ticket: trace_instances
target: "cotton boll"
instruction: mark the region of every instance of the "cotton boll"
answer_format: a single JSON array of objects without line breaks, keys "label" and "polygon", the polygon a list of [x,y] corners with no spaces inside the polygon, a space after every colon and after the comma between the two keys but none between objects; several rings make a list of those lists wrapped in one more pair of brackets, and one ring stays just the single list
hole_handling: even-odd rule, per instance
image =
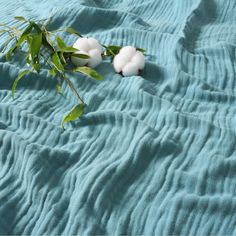
[{"label": "cotton boll", "polygon": [[[76,57],[73,57],[72,55],[71,59],[72,63],[77,66],[83,66],[87,64],[89,60],[90,59],[84,59]],[[89,54],[84,51],[78,51],[78,54],[83,54],[87,55]]]},{"label": "cotton boll", "polygon": [[74,43],[73,47],[77,49],[78,49],[78,53],[86,54],[90,56],[90,58],[88,59],[84,59],[73,57],[72,56],[72,61],[75,65],[80,66],[82,66],[88,64],[89,67],[93,67],[93,68],[100,64],[102,61],[102,55],[101,57],[102,51],[102,47],[96,39],[92,38],[80,38]]},{"label": "cotton boll", "polygon": [[97,49],[93,49],[91,50],[90,50],[88,54],[90,57],[89,61],[88,62],[88,66],[93,68],[99,65],[102,61],[102,57],[100,51]]},{"label": "cotton boll", "polygon": [[73,47],[81,51],[89,52],[88,51],[90,50],[90,46],[88,42],[88,39],[86,38],[80,38],[74,43]]},{"label": "cotton boll", "polygon": [[124,56],[120,54],[119,54],[115,56],[113,61],[113,65],[116,72],[119,73],[120,73],[122,69],[129,61],[129,59],[128,59]]},{"label": "cotton boll", "polygon": [[99,43],[95,38],[89,38],[87,39],[90,49],[98,49],[101,54],[102,52],[102,47]]},{"label": "cotton boll", "polygon": [[135,48],[131,46],[126,46],[122,48],[119,53],[124,56],[128,59],[131,59],[134,55],[136,52],[136,48]]},{"label": "cotton boll", "polygon": [[138,65],[132,62],[130,62],[123,68],[122,72],[124,76],[128,76],[137,75],[139,71]]},{"label": "cotton boll", "polygon": [[113,66],[114,68],[117,73],[121,73],[123,76],[127,76],[138,75],[140,69],[141,71],[144,67],[145,61],[144,56],[142,52],[135,50],[137,49],[131,46],[126,46],[125,48],[124,46],[114,58],[113,62]]},{"label": "cotton boll", "polygon": [[141,71],[144,67],[145,61],[144,56],[140,51],[136,51],[135,55],[132,57],[131,61],[138,65],[138,66]]}]

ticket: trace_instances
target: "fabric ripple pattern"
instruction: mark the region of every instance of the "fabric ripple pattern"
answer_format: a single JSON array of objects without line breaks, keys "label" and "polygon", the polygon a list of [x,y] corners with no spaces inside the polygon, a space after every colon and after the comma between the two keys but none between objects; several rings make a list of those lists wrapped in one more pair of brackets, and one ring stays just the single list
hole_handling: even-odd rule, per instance
[{"label": "fabric ripple pattern", "polygon": [[[14,101],[11,97],[11,86],[14,79],[22,68],[21,60],[6,62],[1,55],[0,64],[0,234],[5,235],[154,235],[236,235],[236,116],[236,26],[236,2],[232,0],[149,0],[144,1],[130,0],[41,0],[1,0],[0,20],[5,22],[10,21],[17,15],[41,19],[54,15],[51,28],[72,26],[83,34],[98,38],[102,43],[111,44],[132,45],[146,49],[146,66],[142,75],[125,78],[115,74],[111,64],[105,61],[97,69],[104,76],[104,80],[98,82],[80,75],[71,77],[89,106],[84,116],[79,120],[68,125],[66,131],[62,132],[60,125],[62,114],[67,113],[74,104],[75,100],[65,85],[63,89],[66,99],[56,94],[55,83],[45,71],[39,76],[29,76],[19,84]],[[65,39],[72,44],[76,38],[68,34]]]}]

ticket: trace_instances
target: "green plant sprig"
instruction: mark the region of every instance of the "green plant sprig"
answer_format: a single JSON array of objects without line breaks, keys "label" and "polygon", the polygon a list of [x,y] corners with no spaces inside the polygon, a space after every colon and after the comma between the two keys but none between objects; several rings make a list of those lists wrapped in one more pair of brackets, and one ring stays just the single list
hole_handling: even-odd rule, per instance
[{"label": "green plant sprig", "polygon": [[[62,127],[64,130],[64,125],[68,122],[73,121],[84,114],[86,105],[82,98],[77,91],[74,85],[67,75],[69,72],[80,73],[97,80],[102,80],[103,78],[97,71],[86,66],[76,67],[72,66],[71,57],[77,57],[83,59],[89,59],[88,55],[82,53],[78,53],[79,50],[65,43],[63,39],[56,34],[58,32],[65,32],[76,35],[79,37],[83,37],[81,34],[71,27],[66,28],[65,30],[59,29],[52,31],[47,30],[51,19],[37,21],[29,20],[21,16],[16,16],[15,19],[17,22],[22,23],[20,27],[15,26],[13,27],[8,24],[0,24],[0,36],[8,33],[9,37],[6,42],[2,45],[2,49],[1,53],[3,53],[7,50],[6,55],[5,53],[6,60],[11,60],[11,58],[16,51],[24,52],[25,62],[28,68],[23,70],[14,81],[12,87],[12,97],[14,97],[18,82],[26,76],[32,73],[40,73],[42,68],[47,69],[52,77],[56,78],[58,82],[56,88],[58,93],[63,95],[61,88],[63,81],[67,84],[72,92],[78,100],[78,102],[62,120]],[[102,45],[105,49],[103,56],[113,58],[118,53],[122,46],[108,45],[110,46]],[[137,49],[143,52],[143,49]]]}]

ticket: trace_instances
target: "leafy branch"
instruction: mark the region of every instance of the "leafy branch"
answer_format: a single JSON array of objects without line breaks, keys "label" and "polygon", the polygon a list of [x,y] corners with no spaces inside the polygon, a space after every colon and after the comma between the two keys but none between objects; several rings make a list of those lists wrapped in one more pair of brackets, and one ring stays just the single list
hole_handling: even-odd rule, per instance
[{"label": "leafy branch", "polygon": [[[58,93],[62,94],[61,89],[62,83],[64,80],[78,100],[78,104],[66,115],[62,121],[62,127],[64,128],[65,123],[74,120],[83,115],[86,105],[85,103],[77,91],[72,81],[68,78],[67,73],[70,72],[78,72],[97,80],[103,79],[101,75],[94,70],[86,66],[73,68],[71,62],[71,56],[83,59],[89,59],[88,55],[78,53],[78,49],[66,44],[61,37],[55,35],[56,30],[50,32],[47,28],[48,22],[45,24],[26,19],[20,15],[14,18],[19,22],[23,22],[25,26],[21,29],[17,27],[12,27],[7,24],[0,24],[3,29],[0,29],[0,35],[7,33],[10,37],[3,45],[2,54],[8,49],[5,55],[7,60],[11,60],[12,55],[18,50],[24,53],[26,64],[28,68],[21,72],[14,81],[12,88],[12,97],[14,98],[18,82],[26,76],[32,73],[40,73],[42,67],[48,69],[51,76],[56,77],[58,82],[57,87]],[[81,37],[83,36],[73,28],[69,27],[64,31]],[[51,40],[53,36],[54,40]]]},{"label": "leafy branch", "polygon": [[[83,37],[81,34],[71,27],[66,28],[65,30],[61,29],[50,31],[47,29],[51,19],[39,20],[40,21],[29,20],[21,16],[16,16],[15,20],[21,25],[12,27],[9,23],[0,24],[0,37],[7,33],[9,37],[3,45],[1,53],[5,53],[6,60],[10,60],[14,53],[18,51],[24,54],[25,58],[25,62],[27,69],[22,70],[15,80],[12,86],[12,97],[15,98],[15,91],[19,82],[25,77],[32,73],[40,73],[42,68],[48,70],[50,75],[58,81],[57,84],[56,89],[59,94],[63,95],[61,88],[63,82],[65,82],[69,87],[71,91],[75,96],[77,98],[78,102],[62,120],[62,127],[64,130],[64,125],[68,122],[75,120],[84,114],[86,105],[82,98],[79,94],[72,81],[67,76],[69,72],[83,74],[97,80],[102,80],[103,78],[98,72],[91,68],[86,66],[81,66],[77,67],[73,66],[71,59],[75,57],[82,59],[87,59],[91,58],[87,54],[79,53],[78,49],[66,44],[63,39],[56,34],[58,32],[63,32],[75,35],[79,37]],[[120,52],[121,46],[111,45],[107,46],[102,44],[105,50],[102,56],[112,58]],[[144,49],[138,48],[139,51],[144,52]]]}]

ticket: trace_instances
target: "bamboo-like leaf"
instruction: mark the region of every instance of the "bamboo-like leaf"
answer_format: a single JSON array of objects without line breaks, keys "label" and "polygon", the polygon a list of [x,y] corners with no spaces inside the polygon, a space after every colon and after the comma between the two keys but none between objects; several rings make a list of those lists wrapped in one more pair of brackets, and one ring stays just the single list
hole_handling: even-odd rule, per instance
[{"label": "bamboo-like leaf", "polygon": [[65,49],[67,46],[65,42],[59,37],[56,38],[58,46],[62,51],[64,47]]},{"label": "bamboo-like leaf", "polygon": [[66,28],[66,32],[77,35],[77,36],[82,37],[83,37],[81,34],[71,27],[67,27],[69,28]]},{"label": "bamboo-like leaf", "polygon": [[6,55],[6,60],[10,61],[8,60],[10,60],[12,55],[15,51],[17,48],[16,44],[15,46],[14,46],[10,49],[9,50],[6,54],[5,57]]},{"label": "bamboo-like leaf", "polygon": [[62,125],[61,125],[64,130],[64,125],[67,123],[75,120],[84,114],[85,108],[85,104],[80,104],[78,105],[77,105],[74,107],[73,108],[64,118],[62,122]]},{"label": "bamboo-like leaf", "polygon": [[64,53],[63,52],[59,52],[58,54],[63,65],[66,65],[67,64],[66,60],[64,56]]},{"label": "bamboo-like leaf", "polygon": [[102,80],[103,78],[100,74],[91,68],[84,66],[80,67],[76,67],[78,68],[74,69],[74,72],[79,72],[88,76],[97,80]]},{"label": "bamboo-like leaf", "polygon": [[90,57],[90,56],[86,54],[75,53],[74,52],[71,56],[83,59],[89,59]]},{"label": "bamboo-like leaf", "polygon": [[54,47],[50,41],[47,37],[47,33],[45,31],[41,32],[43,33],[42,36],[42,43],[44,46],[52,51],[56,51],[54,49]]},{"label": "bamboo-like leaf", "polygon": [[49,74],[54,77],[56,75],[56,71],[55,68],[53,68],[49,70]]},{"label": "bamboo-like leaf", "polygon": [[34,29],[35,29],[38,34],[42,33],[41,27],[36,23],[34,21],[30,21],[30,25],[31,23]]},{"label": "bamboo-like leaf", "polygon": [[57,52],[55,52],[52,56],[52,62],[54,66],[55,66],[57,70],[62,71],[64,70],[64,68],[63,64],[62,64],[59,56]]},{"label": "bamboo-like leaf", "polygon": [[62,49],[63,52],[73,53],[78,51],[79,50],[70,46],[68,46]]},{"label": "bamboo-like leaf", "polygon": [[117,55],[122,47],[120,46],[112,45],[108,45],[110,46],[105,46],[106,49],[105,54],[107,56],[113,56]]},{"label": "bamboo-like leaf", "polygon": [[34,35],[33,34],[32,39],[30,43],[30,51],[33,62],[35,59],[36,57],[37,59],[42,43],[42,33],[38,33],[40,34]]},{"label": "bamboo-like leaf", "polygon": [[16,20],[21,21],[28,21],[22,16],[18,16],[14,17]]},{"label": "bamboo-like leaf", "polygon": [[29,35],[33,28],[33,24],[31,22],[26,29],[24,31],[18,41],[16,46],[18,47],[16,48],[20,47],[22,43],[26,40],[28,35]]},{"label": "bamboo-like leaf", "polygon": [[62,94],[61,83],[58,83],[56,87],[57,91],[60,95],[64,95]]},{"label": "bamboo-like leaf", "polygon": [[32,63],[34,64],[32,65],[35,71],[38,73],[40,72],[41,65],[40,67],[40,65],[37,61],[36,63]]},{"label": "bamboo-like leaf", "polygon": [[136,50],[142,52],[143,54],[146,50],[141,48],[137,48]]},{"label": "bamboo-like leaf", "polygon": [[14,99],[14,94],[18,83],[21,79],[29,73],[31,72],[29,70],[25,70],[21,72],[15,80],[12,86],[12,96]]}]

